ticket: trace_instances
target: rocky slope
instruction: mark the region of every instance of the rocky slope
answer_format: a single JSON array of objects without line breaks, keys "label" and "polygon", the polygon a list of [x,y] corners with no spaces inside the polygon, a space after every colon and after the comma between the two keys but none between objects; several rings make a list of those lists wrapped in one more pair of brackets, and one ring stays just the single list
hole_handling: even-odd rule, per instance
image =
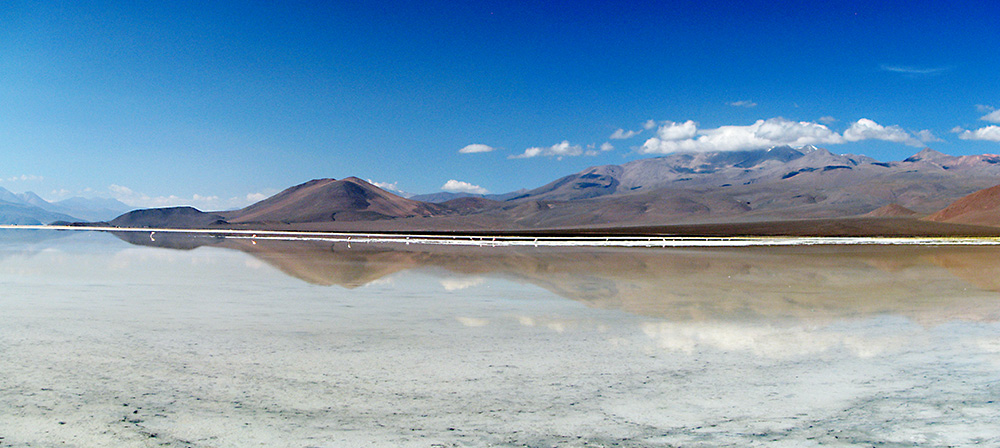
[{"label": "rocky slope", "polygon": [[925,218],[931,221],[988,226],[1000,226],[1000,185],[992,187],[975,192],[956,201],[947,207]]}]

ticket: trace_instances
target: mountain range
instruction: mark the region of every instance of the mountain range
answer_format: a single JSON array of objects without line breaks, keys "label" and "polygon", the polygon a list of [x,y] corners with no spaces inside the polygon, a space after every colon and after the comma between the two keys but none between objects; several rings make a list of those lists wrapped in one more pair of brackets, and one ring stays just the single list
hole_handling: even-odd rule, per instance
[{"label": "mountain range", "polygon": [[133,208],[114,199],[100,198],[89,198],[75,197],[55,202],[48,202],[36,194],[30,191],[18,194],[0,187],[0,224],[38,225],[47,224],[58,221],[70,222],[83,220],[90,221],[98,221],[110,219]]},{"label": "mountain range", "polygon": [[[533,189],[492,196],[425,195],[406,199],[357,178],[312,180],[240,210],[214,212],[195,218],[197,211],[151,217],[150,211],[135,211],[112,220],[110,224],[123,227],[170,227],[215,226],[311,230],[444,231],[633,228],[641,226],[746,224],[825,219],[894,219],[913,223],[921,216],[932,222],[996,226],[998,200],[989,211],[989,197],[1000,197],[1000,190],[989,189],[1000,184],[1000,155],[950,156],[928,148],[902,161],[882,162],[866,156],[832,153],[823,148],[782,146],[750,151],[679,153],[616,165],[595,166]],[[959,209],[943,214],[937,213],[969,195]]]}]

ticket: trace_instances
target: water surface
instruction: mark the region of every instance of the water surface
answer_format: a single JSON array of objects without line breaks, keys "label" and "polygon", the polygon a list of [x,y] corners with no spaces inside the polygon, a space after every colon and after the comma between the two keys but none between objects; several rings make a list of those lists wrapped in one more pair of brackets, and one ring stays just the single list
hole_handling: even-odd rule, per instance
[{"label": "water surface", "polygon": [[579,446],[963,446],[1000,444],[1000,268],[995,266],[1000,247],[808,247],[716,249],[614,249],[449,247],[288,242],[126,235],[85,232],[5,232],[0,237],[0,446]]}]

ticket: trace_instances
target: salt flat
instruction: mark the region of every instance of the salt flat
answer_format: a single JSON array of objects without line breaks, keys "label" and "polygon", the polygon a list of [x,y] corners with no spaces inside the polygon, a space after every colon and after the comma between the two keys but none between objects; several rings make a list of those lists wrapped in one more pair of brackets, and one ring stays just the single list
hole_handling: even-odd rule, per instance
[{"label": "salt flat", "polygon": [[945,250],[876,248],[854,251],[795,248],[777,254],[758,250],[554,252],[484,252],[500,248],[471,248],[453,252],[320,245],[298,251],[246,241],[184,250],[129,245],[101,233],[74,233],[50,239],[11,236],[0,235],[0,303],[5,323],[0,329],[0,446],[277,446],[300,447],[371,446],[959,446],[1000,445],[1000,299],[987,266],[975,262],[994,258],[993,247]]}]

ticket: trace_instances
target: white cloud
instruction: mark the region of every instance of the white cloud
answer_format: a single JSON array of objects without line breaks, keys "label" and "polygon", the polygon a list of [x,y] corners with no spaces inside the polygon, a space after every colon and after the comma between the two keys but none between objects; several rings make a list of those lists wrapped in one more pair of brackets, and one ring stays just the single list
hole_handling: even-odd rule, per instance
[{"label": "white cloud", "polygon": [[975,107],[981,112],[990,112],[995,110],[995,108],[989,105],[977,104]]},{"label": "white cloud", "polygon": [[1000,123],[1000,110],[993,110],[993,111],[984,116],[980,118],[980,120],[989,122],[994,123]]},{"label": "white cloud", "polygon": [[643,132],[642,130],[636,131],[629,130],[627,131],[619,127],[609,138],[618,140],[631,138]]},{"label": "white cloud", "polygon": [[956,128],[952,130],[960,135],[957,136],[963,140],[978,140],[1000,142],[1000,126],[992,125],[974,130],[965,130],[961,128]]},{"label": "white cloud", "polygon": [[461,193],[484,194],[488,193],[488,190],[480,186],[466,182],[452,179],[446,182],[441,188],[443,191],[457,193]]},{"label": "white cloud", "polygon": [[13,176],[2,179],[8,182],[27,181],[41,181],[45,179],[41,176],[30,174],[23,174],[18,176]]},{"label": "white cloud", "polygon": [[496,150],[492,147],[484,144],[470,144],[460,149],[458,152],[463,154],[474,153],[481,153],[490,152]]},{"label": "white cloud", "polygon": [[843,134],[844,139],[850,142],[875,139],[900,143],[916,147],[923,147],[924,143],[909,133],[898,126],[883,126],[869,119],[862,118],[850,126]]},{"label": "white cloud", "polygon": [[367,182],[381,189],[393,192],[399,194],[400,196],[407,197],[413,196],[412,194],[404,191],[398,187],[398,182],[380,182],[369,179],[366,179]]},{"label": "white cloud", "polygon": [[660,139],[669,141],[689,139],[694,138],[697,133],[697,124],[693,121],[689,120],[682,123],[678,123],[670,121],[667,122],[657,130],[657,134]]},{"label": "white cloud", "polygon": [[54,190],[50,193],[52,197],[58,198],[60,199],[69,197],[72,193],[73,192],[67,189],[57,189],[59,190]]},{"label": "white cloud", "polygon": [[250,203],[256,203],[268,198],[268,197],[270,197],[263,193],[250,193],[246,195],[246,201]]},{"label": "white cloud", "polygon": [[727,103],[728,105],[736,107],[742,107],[751,108],[757,106],[757,103],[747,100],[743,100],[739,101],[736,101]]},{"label": "white cloud", "polygon": [[920,130],[915,135],[920,141],[925,143],[936,142],[941,142],[945,141],[936,136],[929,130]]},{"label": "white cloud", "polygon": [[838,144],[844,141],[842,136],[819,123],[807,122],[795,122],[780,117],[766,120],[759,120],[748,126],[723,126],[713,129],[698,130],[696,124],[690,120],[683,123],[667,122],[657,132],[658,136],[650,139],[638,150],[641,154],[663,154],[681,151],[722,151],[758,149],[781,145],[802,146],[820,144]]},{"label": "white cloud", "polygon": [[928,68],[908,66],[890,65],[883,64],[880,68],[884,71],[898,73],[908,77],[929,77],[939,75],[951,70],[951,67],[934,67]]},{"label": "white cloud", "polygon": [[608,142],[604,142],[600,147],[600,150],[603,151],[610,151],[614,149],[614,146]]},{"label": "white cloud", "polygon": [[643,123],[642,124],[642,129],[636,130],[626,130],[622,128],[617,129],[609,138],[617,140],[628,139],[636,136],[648,130],[652,130],[656,128],[657,124],[655,120],[650,119]]},{"label": "white cloud", "polygon": [[556,157],[560,159],[565,156],[596,155],[596,151],[587,151],[586,154],[580,145],[571,145],[568,141],[564,141],[555,145],[548,147],[534,147],[526,149],[523,154],[509,156],[509,158],[529,158],[541,156]]},{"label": "white cloud", "polygon": [[252,193],[242,197],[233,197],[225,199],[215,195],[208,195],[194,194],[189,198],[174,195],[164,196],[151,196],[135,191],[129,187],[113,184],[108,187],[108,191],[112,197],[130,206],[140,208],[153,208],[183,206],[191,206],[203,211],[209,211],[230,210],[244,207],[265,198],[263,193]]},{"label": "white cloud", "polygon": [[835,117],[829,116],[823,116],[818,119],[819,122],[829,125],[838,121]]},{"label": "white cloud", "polygon": [[134,191],[127,187],[114,184],[112,184],[108,187],[110,191],[113,195],[125,197],[135,195]]}]

